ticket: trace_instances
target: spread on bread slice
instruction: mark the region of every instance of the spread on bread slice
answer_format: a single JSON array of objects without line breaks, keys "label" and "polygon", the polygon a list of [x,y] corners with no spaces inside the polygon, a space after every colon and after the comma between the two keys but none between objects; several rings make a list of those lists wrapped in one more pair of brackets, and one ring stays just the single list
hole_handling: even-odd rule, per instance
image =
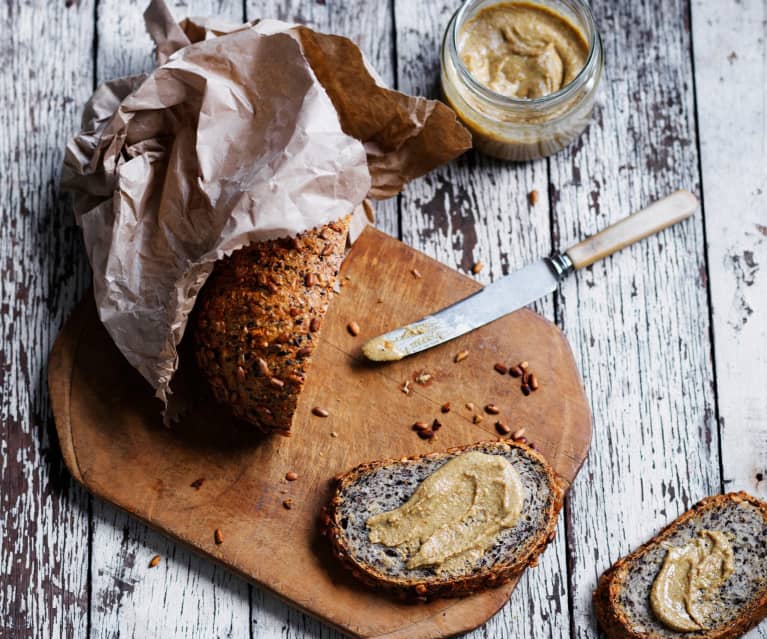
[{"label": "spread on bread slice", "polygon": [[602,575],[594,594],[594,604],[600,626],[610,639],[666,639],[689,636],[711,639],[729,639],[740,636],[767,615],[767,505],[744,492],[708,497],[675,520],[656,536],[625,558],[621,559]]},{"label": "spread on bread slice", "polygon": [[362,581],[406,599],[421,600],[450,596],[462,596],[509,581],[529,565],[534,565],[539,555],[553,538],[563,497],[563,485],[542,456],[527,445],[511,441],[479,443],[411,458],[373,462],[361,465],[338,477],[335,493],[323,517],[324,532],[329,538],[336,556]]}]

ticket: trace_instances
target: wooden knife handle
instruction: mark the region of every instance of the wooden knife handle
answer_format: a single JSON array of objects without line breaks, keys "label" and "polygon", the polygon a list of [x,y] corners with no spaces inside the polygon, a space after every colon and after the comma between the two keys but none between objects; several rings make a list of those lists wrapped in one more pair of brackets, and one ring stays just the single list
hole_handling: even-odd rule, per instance
[{"label": "wooden knife handle", "polygon": [[594,235],[567,249],[566,253],[575,269],[581,269],[605,257],[691,216],[698,207],[698,199],[688,190],[678,190],[670,195],[629,216]]}]

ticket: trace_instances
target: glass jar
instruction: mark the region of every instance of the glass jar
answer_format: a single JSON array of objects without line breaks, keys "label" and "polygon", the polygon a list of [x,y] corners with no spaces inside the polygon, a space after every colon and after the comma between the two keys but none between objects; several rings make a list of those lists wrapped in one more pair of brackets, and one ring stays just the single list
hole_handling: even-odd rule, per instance
[{"label": "glass jar", "polygon": [[515,4],[506,0],[467,0],[453,16],[445,33],[441,55],[441,84],[444,98],[456,112],[463,123],[472,131],[475,148],[486,154],[506,160],[523,161],[545,157],[561,150],[581,134],[590,121],[603,67],[603,55],[602,44],[588,3],[581,0],[526,0],[524,4],[541,6],[561,15],[580,29],[589,47],[585,65],[573,80],[556,92],[538,98],[528,99],[511,98],[493,91],[476,80],[465,66],[459,53],[459,35],[463,26],[483,9],[497,4]]}]

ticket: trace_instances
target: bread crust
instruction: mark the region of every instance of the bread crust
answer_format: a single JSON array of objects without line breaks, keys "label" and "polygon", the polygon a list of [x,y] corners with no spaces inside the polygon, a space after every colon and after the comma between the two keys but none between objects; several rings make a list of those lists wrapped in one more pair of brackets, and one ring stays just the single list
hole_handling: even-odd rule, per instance
[{"label": "bread crust", "polygon": [[[603,632],[611,639],[656,639],[658,635],[651,633],[641,633],[633,631],[629,619],[617,604],[619,595],[630,565],[648,551],[664,541],[680,526],[704,511],[722,504],[729,500],[748,502],[760,510],[763,517],[767,522],[767,504],[742,491],[705,498],[673,521],[647,542],[625,557],[621,558],[602,575],[593,594],[593,602],[598,623]],[[713,631],[680,633],[678,634],[699,639],[731,639],[741,636],[767,616],[767,584],[761,596],[748,604],[743,613],[733,622]]]},{"label": "bread crust", "polygon": [[320,323],[330,302],[345,249],[350,216],[304,233],[296,237],[253,243],[218,262],[198,297],[192,325],[195,351],[198,367],[217,401],[230,407],[233,413],[265,432],[288,432],[315,346]]},{"label": "bread crust", "polygon": [[[482,590],[497,587],[512,580],[527,567],[537,565],[538,558],[555,536],[558,515],[563,504],[565,486],[541,454],[528,445],[512,440],[481,442],[451,448],[444,451],[396,459],[389,459],[365,463],[335,477],[336,489],[330,503],[323,511],[321,525],[323,534],[328,537],[336,558],[362,582],[378,590],[383,590],[400,599],[415,602],[425,602],[437,598],[466,596]],[[408,580],[387,575],[366,564],[358,562],[349,550],[340,522],[341,493],[344,488],[354,483],[363,475],[377,468],[412,460],[440,458],[477,449],[486,449],[490,446],[518,448],[541,463],[547,482],[551,489],[552,496],[545,519],[546,525],[535,537],[528,551],[513,562],[497,564],[489,569],[484,569],[472,574],[438,582],[426,579]]]}]

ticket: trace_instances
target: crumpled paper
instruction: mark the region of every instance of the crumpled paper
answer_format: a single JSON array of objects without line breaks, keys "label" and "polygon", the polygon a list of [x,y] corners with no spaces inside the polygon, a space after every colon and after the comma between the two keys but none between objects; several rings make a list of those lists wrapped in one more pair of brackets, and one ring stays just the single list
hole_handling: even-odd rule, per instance
[{"label": "crumpled paper", "polygon": [[82,230],[93,273],[96,303],[101,320],[121,352],[167,402],[171,381],[179,363],[178,347],[198,293],[217,260],[250,243],[295,234],[361,210],[365,197],[382,198],[397,194],[408,181],[457,156],[470,146],[470,138],[451,110],[439,102],[406,95],[383,87],[355,44],[348,39],[273,20],[231,26],[214,19],[174,21],[163,0],[153,0],[145,14],[147,28],[156,45],[159,66],[150,74],[117,79],[100,86],[85,107],[81,130],[67,145],[61,186],[73,193],[75,216]]}]

